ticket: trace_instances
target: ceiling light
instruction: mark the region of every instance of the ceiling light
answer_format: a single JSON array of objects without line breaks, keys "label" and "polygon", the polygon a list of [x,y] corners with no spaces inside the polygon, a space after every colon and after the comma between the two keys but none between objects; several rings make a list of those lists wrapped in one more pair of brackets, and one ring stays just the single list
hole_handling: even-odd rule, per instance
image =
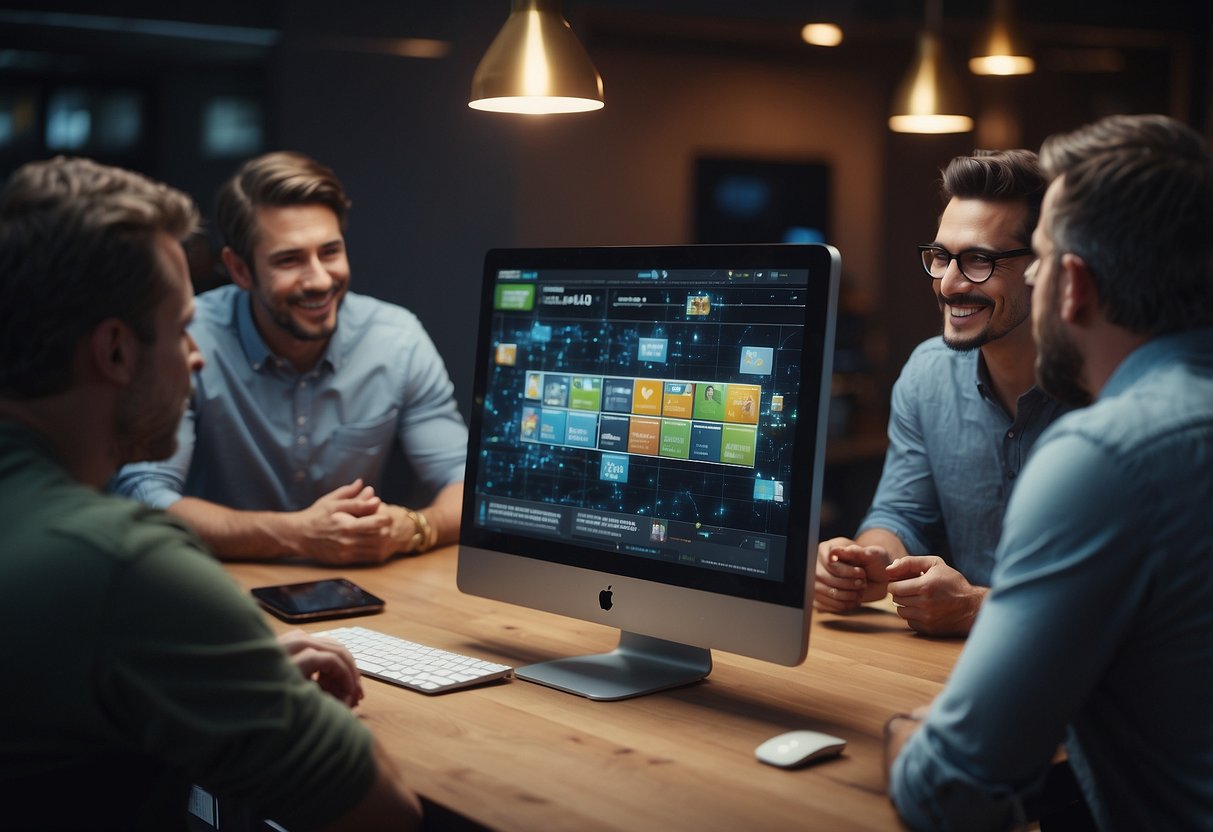
[{"label": "ceiling light", "polygon": [[1014,26],[1011,0],[994,0],[990,22],[978,43],[974,56],[969,63],[969,68],[976,75],[1019,75],[1033,73],[1036,64],[1026,47],[1016,34]]},{"label": "ceiling light", "polygon": [[561,13],[559,0],[512,0],[510,16],[484,55],[473,76],[470,108],[489,111],[534,114],[581,112],[600,109],[604,106],[602,79]]},{"label": "ceiling light", "polygon": [[831,23],[808,23],[801,29],[801,36],[805,43],[816,46],[831,47],[838,46],[843,41],[843,31],[838,25]]},{"label": "ceiling light", "polygon": [[919,37],[916,58],[895,93],[888,123],[891,130],[898,132],[935,134],[965,132],[973,129],[973,119],[966,114],[965,96],[957,78],[949,69],[943,57],[939,33],[942,17],[939,0],[926,0],[926,26]]}]

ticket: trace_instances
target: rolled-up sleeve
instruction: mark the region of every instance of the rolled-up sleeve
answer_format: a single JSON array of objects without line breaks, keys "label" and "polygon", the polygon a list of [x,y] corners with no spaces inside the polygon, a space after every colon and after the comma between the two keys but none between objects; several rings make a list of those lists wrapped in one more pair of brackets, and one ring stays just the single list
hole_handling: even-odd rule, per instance
[{"label": "rolled-up sleeve", "polygon": [[942,523],[940,504],[935,481],[930,467],[925,440],[914,395],[910,392],[919,384],[914,372],[909,365],[894,385],[888,431],[888,448],[880,481],[870,509],[860,526],[859,532],[873,528],[885,529],[895,534],[911,554],[933,551],[933,535]]},{"label": "rolled-up sleeve", "polygon": [[907,743],[894,765],[890,777],[890,794],[903,820],[913,830],[1007,830],[1023,820],[1022,801],[1013,791],[999,784],[982,781],[962,768],[951,763],[948,754],[940,747],[939,738],[931,726],[924,726]]},{"label": "rolled-up sleeve", "polygon": [[464,478],[468,435],[466,426],[457,408],[453,386],[441,357],[429,336],[418,323],[409,344],[411,360],[398,428],[399,441],[412,466],[427,487],[436,490]]}]

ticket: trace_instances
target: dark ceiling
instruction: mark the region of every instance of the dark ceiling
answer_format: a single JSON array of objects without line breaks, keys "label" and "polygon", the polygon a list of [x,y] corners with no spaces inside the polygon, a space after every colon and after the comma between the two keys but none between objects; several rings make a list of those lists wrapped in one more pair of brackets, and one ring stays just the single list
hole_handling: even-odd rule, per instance
[{"label": "dark ceiling", "polygon": [[[39,0],[0,4],[0,48],[69,51],[82,48],[147,48],[147,37],[89,28],[89,18],[100,17],[188,21],[269,33],[305,26],[324,29],[329,34],[457,39],[462,21],[472,15],[493,14],[497,7],[503,20],[510,6],[506,0],[442,0],[423,2],[400,0],[361,0],[340,5],[341,15],[331,13],[335,4],[281,0],[209,0],[205,3],[174,4],[144,0]],[[603,29],[615,34],[629,30],[678,39],[712,37],[731,31],[739,38],[776,38],[812,19],[834,20],[845,25],[849,39],[878,39],[899,35],[920,25],[924,12],[924,0],[745,0],[565,0],[565,11],[576,28]],[[1213,21],[1208,0],[1017,0],[1014,10],[1027,35],[1084,30],[1118,30],[1123,37],[1156,33],[1182,33],[1203,43],[1208,42]],[[964,30],[978,27],[988,14],[992,0],[943,0],[942,9],[947,28]],[[221,30],[213,30],[191,44],[177,38],[178,57],[191,50],[214,57],[248,55],[250,43],[228,42],[224,53]]]},{"label": "dark ceiling", "polygon": [[[818,17],[850,22],[871,21],[919,21],[923,13],[924,0],[745,0],[565,0],[565,12],[573,18],[586,9],[644,12],[693,18],[796,20]],[[290,10],[290,0],[209,0],[205,3],[172,4],[150,0],[31,0],[1,4],[2,9],[81,14],[102,14],[159,19],[177,19],[255,27],[274,27]],[[1015,13],[1024,20],[1062,24],[1169,29],[1188,29],[1209,18],[1209,3],[1204,0],[1033,0],[1016,0]],[[436,0],[432,2],[397,0],[361,0],[341,6],[341,14],[325,16],[334,30],[363,18],[387,16],[440,25],[453,8],[499,8],[504,17],[509,7],[507,0]],[[991,0],[943,0],[943,14],[951,20],[981,20],[989,11]]]},{"label": "dark ceiling", "polygon": [[[287,43],[363,53],[379,49],[387,38],[440,38],[469,55],[483,54],[497,18],[506,19],[508,0],[357,0],[339,5],[327,0],[222,0],[174,4],[144,0],[31,0],[0,4],[0,78],[147,74],[159,67],[211,67],[263,65],[273,48]],[[743,53],[805,62],[826,61],[844,71],[888,64],[896,73],[907,63],[924,16],[924,0],[564,0],[565,13],[591,52],[599,46]],[[1089,72],[1111,49],[1138,53],[1122,63],[1122,71],[1131,75],[1145,52],[1164,53],[1170,85],[1185,102],[1174,110],[1204,121],[1213,71],[1213,4],[1207,0],[1019,0],[1013,5],[1021,32],[1035,47],[1039,66],[1057,72]],[[993,0],[941,0],[945,35],[956,48],[972,42],[989,13]],[[799,41],[800,25],[813,20],[832,20],[843,25],[847,38],[839,50],[812,50]],[[174,28],[165,21],[201,24]],[[1147,83],[1139,72],[1130,81]]]}]

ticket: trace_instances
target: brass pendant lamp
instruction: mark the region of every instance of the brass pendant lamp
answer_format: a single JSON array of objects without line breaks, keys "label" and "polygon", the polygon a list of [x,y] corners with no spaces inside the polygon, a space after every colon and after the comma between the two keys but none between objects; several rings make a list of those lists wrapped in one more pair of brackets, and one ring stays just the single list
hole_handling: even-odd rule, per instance
[{"label": "brass pendant lamp", "polygon": [[604,107],[602,79],[562,14],[559,0],[512,0],[510,16],[488,49],[474,73],[469,106],[475,109],[499,112],[542,114],[592,111]]},{"label": "brass pendant lamp", "polygon": [[969,62],[970,71],[979,75],[1021,75],[1035,72],[1035,63],[1026,46],[1015,31],[1012,8],[1012,0],[994,0],[990,22],[978,43],[974,55]]},{"label": "brass pendant lamp", "polygon": [[940,0],[926,0],[926,25],[919,37],[915,60],[895,93],[888,122],[889,128],[896,132],[934,134],[966,132],[973,129],[974,121],[966,112],[965,96],[959,81],[947,65],[941,43],[942,13]]}]

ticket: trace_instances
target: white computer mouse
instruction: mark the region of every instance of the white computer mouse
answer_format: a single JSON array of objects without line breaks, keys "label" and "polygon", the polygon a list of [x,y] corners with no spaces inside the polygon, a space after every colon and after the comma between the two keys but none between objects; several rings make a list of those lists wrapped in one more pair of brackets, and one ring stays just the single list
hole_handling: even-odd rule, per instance
[{"label": "white computer mouse", "polygon": [[841,738],[812,730],[795,730],[771,738],[760,744],[755,751],[756,758],[763,763],[783,768],[792,768],[840,754],[846,746],[846,741]]}]

